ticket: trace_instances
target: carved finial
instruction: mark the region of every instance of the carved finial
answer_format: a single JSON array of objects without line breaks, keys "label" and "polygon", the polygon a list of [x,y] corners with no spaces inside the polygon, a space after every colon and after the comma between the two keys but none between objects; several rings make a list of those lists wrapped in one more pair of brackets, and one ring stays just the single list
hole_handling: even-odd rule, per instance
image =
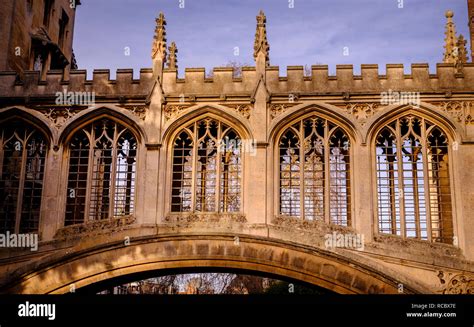
[{"label": "carved finial", "polygon": [[166,28],[165,30],[166,21],[163,13],[161,11],[156,21],[156,26],[153,44],[152,51],[152,60],[160,59],[164,62],[166,59]]},{"label": "carved finial", "polygon": [[456,73],[459,74],[463,74],[464,64],[467,63],[468,58],[467,57],[467,52],[466,45],[467,41],[464,39],[463,35],[460,35],[457,41],[455,51],[454,50],[456,59],[455,63]]},{"label": "carved finial", "polygon": [[266,17],[262,9],[257,17],[257,26],[255,38],[254,49],[254,57],[256,61],[259,53],[262,52],[265,56],[266,65],[269,66],[269,52],[270,48],[267,40],[266,27]]},{"label": "carved finial", "polygon": [[462,34],[460,34],[456,44],[457,50],[457,61],[461,63],[467,63],[468,59],[467,50],[466,46],[467,42]]},{"label": "carved finial", "polygon": [[178,50],[176,46],[175,42],[172,42],[168,49],[169,52],[167,61],[169,70],[170,69],[178,69],[177,62],[178,62],[176,54],[177,54]]},{"label": "carved finial", "polygon": [[444,44],[445,51],[443,61],[445,63],[456,63],[456,56],[457,52],[456,48],[457,40],[456,36],[455,25],[452,19],[455,14],[450,10],[446,11],[447,24],[446,22],[445,41],[445,46]]},{"label": "carved finial", "polygon": [[468,6],[469,28],[470,32],[471,56],[471,62],[474,62],[474,0],[468,0]]}]

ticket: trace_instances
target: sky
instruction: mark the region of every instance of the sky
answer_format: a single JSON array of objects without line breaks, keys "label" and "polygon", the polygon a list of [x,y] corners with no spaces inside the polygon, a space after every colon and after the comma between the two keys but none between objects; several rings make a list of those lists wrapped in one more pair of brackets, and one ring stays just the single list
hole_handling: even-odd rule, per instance
[{"label": "sky", "polygon": [[391,63],[403,63],[408,74],[412,63],[429,63],[431,72],[436,73],[436,63],[442,62],[446,10],[453,10],[457,31],[469,39],[467,5],[467,0],[82,0],[82,4],[77,9],[74,36],[74,49],[79,69],[87,69],[89,79],[94,69],[111,69],[111,77],[115,78],[115,69],[134,68],[134,77],[139,78],[139,69],[152,67],[151,50],[156,18],[161,10],[165,15],[168,46],[174,41],[178,49],[179,76],[184,78],[184,68],[206,67],[206,72],[215,67],[220,67],[231,61],[254,66],[253,47],[256,25],[256,16],[261,8],[267,16],[267,35],[270,46],[270,65],[280,67],[280,76],[286,76],[286,66],[324,64],[329,65],[329,72],[334,75],[337,64],[354,64],[354,73],[360,73],[360,64],[379,64],[380,74],[385,73],[385,65]]}]

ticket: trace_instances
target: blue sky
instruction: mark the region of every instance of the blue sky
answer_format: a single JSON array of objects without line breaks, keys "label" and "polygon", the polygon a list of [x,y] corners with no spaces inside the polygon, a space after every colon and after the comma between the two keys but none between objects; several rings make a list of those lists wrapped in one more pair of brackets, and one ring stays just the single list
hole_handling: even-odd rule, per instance
[{"label": "blue sky", "polygon": [[[90,78],[94,69],[110,69],[113,79],[117,68],[133,68],[135,77],[139,76],[139,69],[152,67],[150,54],[155,25],[155,18],[160,11],[164,12],[167,22],[167,33],[168,45],[173,41],[177,43],[179,74],[184,77],[184,68],[203,67],[207,70],[225,65],[229,60],[253,65],[253,45],[256,26],[256,16],[261,8],[267,16],[267,33],[270,46],[270,65],[280,66],[280,75],[286,76],[286,65],[297,65],[327,64],[332,74],[337,64],[354,64],[355,73],[359,73],[361,64],[379,64],[380,73],[384,73],[386,63],[405,63],[407,73],[411,63],[429,63],[431,72],[435,72],[435,64],[442,61],[446,9],[453,9],[457,32],[468,38],[467,0],[403,0],[403,8],[399,8],[399,0],[294,0],[294,8],[289,8],[289,0],[184,0],[184,8],[180,8],[181,0],[83,0],[77,11],[74,41],[74,49],[80,69],[87,69]],[[130,56],[125,55],[125,47],[130,47]],[[239,56],[234,55],[235,46],[239,48]],[[345,46],[349,51],[348,56],[344,55]]]}]

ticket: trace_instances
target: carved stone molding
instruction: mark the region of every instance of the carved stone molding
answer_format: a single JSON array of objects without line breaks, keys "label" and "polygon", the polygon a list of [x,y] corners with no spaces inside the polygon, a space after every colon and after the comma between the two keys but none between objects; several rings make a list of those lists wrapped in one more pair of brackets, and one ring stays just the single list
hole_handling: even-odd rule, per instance
[{"label": "carved stone molding", "polygon": [[434,105],[440,108],[444,112],[446,113],[459,123],[464,123],[467,125],[474,124],[474,101],[459,101],[453,100],[455,101],[446,101],[430,102],[430,104]]},{"label": "carved stone molding", "polygon": [[73,238],[77,237],[81,235],[87,235],[108,234],[112,232],[116,232],[122,230],[127,226],[135,223],[136,219],[134,216],[126,216],[122,217],[87,222],[83,224],[74,225],[65,227],[58,230],[55,236],[55,239],[66,239]]},{"label": "carved stone molding", "polygon": [[252,107],[250,104],[220,104],[227,107],[228,107],[232,109],[236,112],[243,116],[243,117],[247,119],[249,118],[251,113]]},{"label": "carved stone molding", "polygon": [[382,110],[383,106],[378,102],[373,102],[371,103],[351,103],[347,104],[344,108],[348,114],[353,116],[363,127],[369,118],[370,118],[377,112]]},{"label": "carved stone molding", "polygon": [[369,119],[377,113],[385,108],[380,102],[355,102],[351,103],[328,103],[335,106],[343,110],[348,114],[352,116],[359,122],[361,126],[365,125],[368,119]]},{"label": "carved stone molding", "polygon": [[[468,125],[474,125],[474,110],[470,110],[469,115],[468,113],[465,117],[465,124]],[[473,109],[472,107],[471,109]]]},{"label": "carved stone molding", "polygon": [[279,115],[283,113],[290,108],[300,103],[274,103],[276,104],[272,104],[269,106],[270,112],[272,119],[276,118]]},{"label": "carved stone molding", "polygon": [[464,109],[467,103],[466,102],[456,101],[448,101],[446,102],[432,103],[440,107],[440,109],[444,112],[448,114],[457,121],[460,122],[464,121],[463,120],[464,114]]},{"label": "carved stone molding", "polygon": [[474,125],[474,101],[470,101],[465,105],[464,120],[466,125]]},{"label": "carved stone molding", "polygon": [[119,107],[126,109],[130,111],[137,117],[142,120],[145,120],[148,110],[148,106],[142,105],[125,105]]},{"label": "carved stone molding", "polygon": [[292,217],[284,216],[276,216],[272,221],[273,225],[281,228],[285,228],[293,230],[297,229],[319,234],[323,235],[328,233],[337,232],[344,233],[351,232],[355,232],[351,227],[341,226],[333,224],[327,224],[326,222],[317,220],[309,220]]},{"label": "carved stone molding", "polygon": [[165,222],[169,224],[180,226],[184,226],[195,223],[220,223],[224,222],[241,223],[246,223],[247,221],[246,216],[241,214],[219,213],[209,213],[203,214],[191,213],[189,214],[183,213],[179,214],[171,214],[165,217]]},{"label": "carved stone molding", "polygon": [[67,107],[63,107],[65,108],[57,108],[45,109],[41,110],[41,111],[45,117],[49,119],[54,127],[58,129],[62,127],[64,125],[80,111],[80,109],[74,109]]},{"label": "carved stone molding", "polygon": [[454,274],[456,273],[446,273],[439,270],[438,277],[440,281],[443,286],[440,293],[445,294],[474,294],[474,274],[466,273]]},{"label": "carved stone molding", "polygon": [[164,111],[164,115],[167,121],[168,120],[175,118],[180,115],[180,114],[191,106],[190,104],[186,104],[184,105],[165,105],[163,111]]}]

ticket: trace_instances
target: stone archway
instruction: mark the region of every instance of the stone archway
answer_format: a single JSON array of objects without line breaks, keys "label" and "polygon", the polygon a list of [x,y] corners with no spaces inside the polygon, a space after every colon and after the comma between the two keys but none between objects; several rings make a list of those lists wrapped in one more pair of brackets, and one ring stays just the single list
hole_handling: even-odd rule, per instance
[{"label": "stone archway", "polygon": [[[0,289],[2,293],[41,294],[60,294],[69,292],[72,288],[77,289],[114,278],[137,273],[163,269],[184,269],[192,267],[237,269],[270,274],[289,278],[318,286],[342,294],[397,293],[398,281],[393,277],[335,253],[287,242],[256,237],[242,236],[237,241],[234,235],[172,235],[168,236],[149,236],[130,239],[130,244],[126,245],[122,242],[116,242],[74,250],[66,250],[25,266],[13,273],[8,283]],[[426,291],[417,286],[404,284],[405,293],[418,293]]]}]

